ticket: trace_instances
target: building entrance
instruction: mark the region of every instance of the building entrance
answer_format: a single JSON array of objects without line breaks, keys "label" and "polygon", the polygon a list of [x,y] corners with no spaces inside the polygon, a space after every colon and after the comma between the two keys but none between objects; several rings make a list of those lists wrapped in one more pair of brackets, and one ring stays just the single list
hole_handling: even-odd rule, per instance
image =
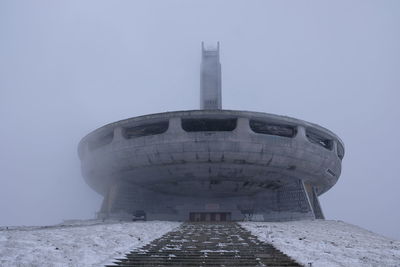
[{"label": "building entrance", "polygon": [[191,212],[189,215],[189,221],[194,222],[217,222],[230,221],[231,219],[231,213],[229,212]]}]

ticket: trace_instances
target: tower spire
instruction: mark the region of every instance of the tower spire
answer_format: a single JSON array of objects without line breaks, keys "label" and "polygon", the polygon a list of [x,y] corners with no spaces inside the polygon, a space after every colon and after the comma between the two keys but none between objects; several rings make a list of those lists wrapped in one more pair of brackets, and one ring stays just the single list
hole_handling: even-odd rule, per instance
[{"label": "tower spire", "polygon": [[222,109],[221,79],[221,66],[220,62],[219,57],[220,46],[218,41],[216,47],[208,47],[204,45],[204,42],[202,42],[202,58],[201,62],[200,95],[200,109]]}]

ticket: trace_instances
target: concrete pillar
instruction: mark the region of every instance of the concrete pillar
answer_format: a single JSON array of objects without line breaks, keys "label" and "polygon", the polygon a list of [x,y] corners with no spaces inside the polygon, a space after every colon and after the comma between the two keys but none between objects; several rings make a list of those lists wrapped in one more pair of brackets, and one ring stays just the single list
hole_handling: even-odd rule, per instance
[{"label": "concrete pillar", "polygon": [[308,183],[304,183],[305,191],[306,189],[307,196],[311,205],[312,209],[315,219],[324,219],[324,215],[321,207],[319,202],[315,187]]},{"label": "concrete pillar", "polygon": [[116,182],[110,186],[109,190],[105,196],[104,197],[100,212],[101,213],[107,217],[109,217],[110,213],[112,213],[114,208],[115,208],[115,202],[119,193],[120,193],[120,183]]},{"label": "concrete pillar", "polygon": [[115,129],[114,127],[113,140],[112,142],[116,142],[121,141],[125,139],[124,136],[123,131],[125,130],[121,127],[116,127]]},{"label": "concrete pillar", "polygon": [[250,128],[249,122],[249,118],[241,118],[239,117],[237,121],[237,125],[235,130],[234,131],[235,133],[242,134],[248,134],[252,132]]},{"label": "concrete pillar", "polygon": [[312,188],[311,184],[306,183],[305,184],[303,180],[302,183],[304,190],[306,194],[307,199],[310,206],[310,210],[311,210],[315,219],[315,215],[313,203],[313,186]]},{"label": "concrete pillar", "polygon": [[306,134],[306,130],[304,126],[298,125],[297,128],[297,133],[295,137],[295,138],[299,140],[303,140],[306,141],[307,139]]},{"label": "concrete pillar", "polygon": [[181,122],[181,118],[178,117],[174,117],[169,119],[169,126],[167,132],[168,133],[182,133],[185,131],[182,129]]},{"label": "concrete pillar", "polygon": [[318,197],[316,191],[315,187],[313,187],[313,204],[314,214],[316,219],[325,219],[322,209],[320,205]]},{"label": "concrete pillar", "polygon": [[338,155],[338,146],[337,142],[339,142],[337,140],[333,140],[333,147],[332,151],[337,155]]}]

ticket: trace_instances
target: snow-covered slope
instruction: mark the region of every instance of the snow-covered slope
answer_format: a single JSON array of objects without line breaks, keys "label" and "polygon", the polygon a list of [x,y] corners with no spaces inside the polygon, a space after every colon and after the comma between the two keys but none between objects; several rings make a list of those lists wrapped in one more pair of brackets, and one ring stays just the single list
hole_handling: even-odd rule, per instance
[{"label": "snow-covered slope", "polygon": [[0,228],[0,266],[100,266],[104,264],[109,263],[116,257],[121,257],[124,253],[148,243],[180,225],[178,222],[163,222],[159,221],[149,222],[107,223],[102,223],[98,221],[91,221],[87,222],[81,222],[64,225],[45,227],[13,227],[12,229]]},{"label": "snow-covered slope", "polygon": [[280,250],[306,266],[353,266],[400,266],[400,241],[396,241],[355,226],[339,221],[331,221],[315,220],[313,221],[300,221],[269,223],[265,222],[244,222],[240,225],[249,230],[262,241],[271,243]]},{"label": "snow-covered slope", "polygon": [[[26,227],[0,228],[0,266],[101,266],[111,262],[115,258],[124,256],[123,254],[146,244],[179,226],[179,222],[163,222],[159,221],[147,222],[104,223],[99,221],[82,221],[55,226],[45,227]],[[272,243],[280,250],[306,266],[333,266],[400,266],[400,241],[392,240],[350,224],[338,221],[328,221],[317,220],[313,221],[300,221],[272,223],[260,222],[244,222],[240,225],[249,230],[261,240]]]}]

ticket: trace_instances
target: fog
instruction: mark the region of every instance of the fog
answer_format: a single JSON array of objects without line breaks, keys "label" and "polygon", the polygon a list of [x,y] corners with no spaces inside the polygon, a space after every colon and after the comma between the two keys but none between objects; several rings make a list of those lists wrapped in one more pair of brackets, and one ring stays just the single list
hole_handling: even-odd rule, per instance
[{"label": "fog", "polygon": [[80,173],[77,145],[83,136],[98,127],[117,120],[150,113],[199,108],[199,72],[201,41],[212,44],[219,41],[221,45],[223,108],[265,112],[286,115],[316,123],[328,128],[341,137],[346,147],[342,174],[337,184],[320,198],[326,218],[346,221],[399,240],[400,215],[398,206],[400,202],[399,126],[400,46],[400,4],[399,0],[387,1],[243,1],[184,1],[161,0],[125,1],[24,1],[2,0],[0,6],[0,225],[41,225],[58,223],[65,219],[93,218],[101,203],[101,197],[86,185]]}]

